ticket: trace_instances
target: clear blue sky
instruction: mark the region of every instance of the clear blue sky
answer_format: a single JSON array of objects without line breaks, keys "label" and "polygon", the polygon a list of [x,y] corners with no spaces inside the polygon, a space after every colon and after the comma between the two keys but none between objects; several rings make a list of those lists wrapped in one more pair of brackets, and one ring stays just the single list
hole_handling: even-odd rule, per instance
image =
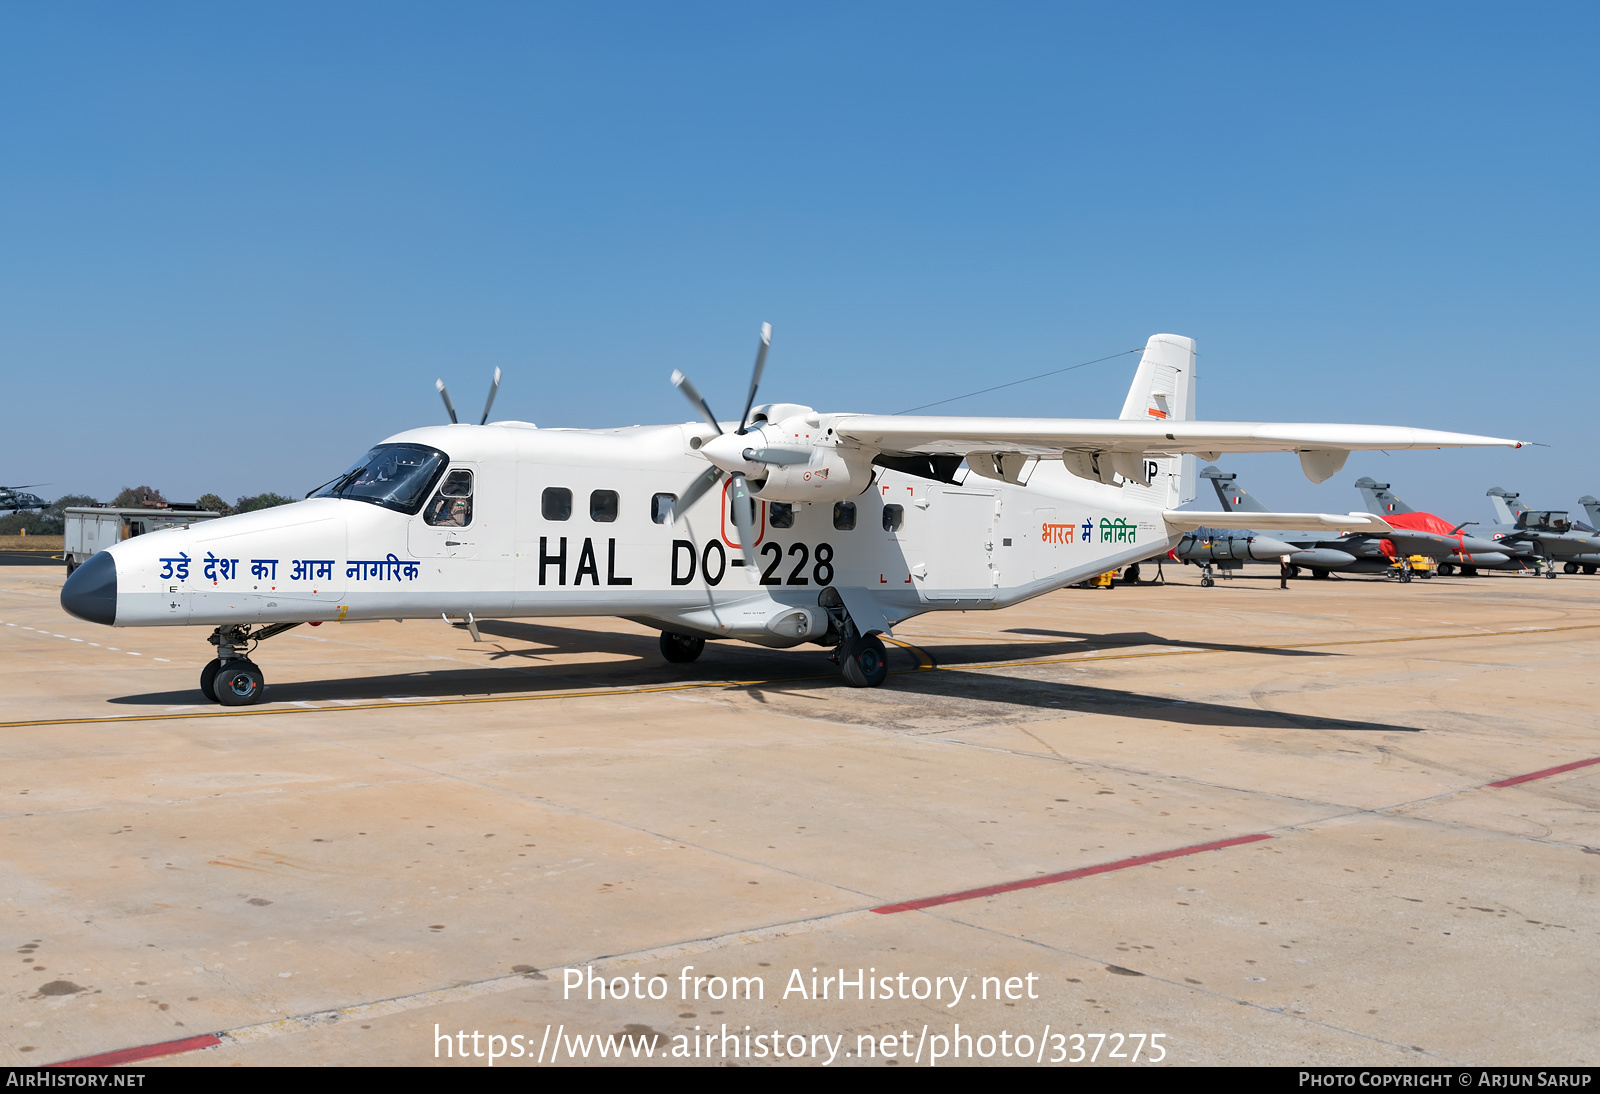
[{"label": "clear blue sky", "polygon": [[[493,367],[507,372],[495,416],[582,427],[688,419],[668,373],[688,370],[724,417],[737,414],[760,321],[776,326],[765,395],[827,408],[887,412],[1140,345],[1158,330],[1199,339],[1204,418],[1369,421],[1533,438],[1553,447],[1523,452],[1359,454],[1327,485],[1312,487],[1291,455],[1228,460],[1267,501],[1282,508],[1356,509],[1355,476],[1373,473],[1414,504],[1460,519],[1487,519],[1486,487],[1500,484],[1545,507],[1600,490],[1595,450],[1598,9],[1591,5],[399,4],[385,4],[12,4],[0,9],[0,372],[7,388],[0,480],[105,496],[147,481],[182,501],[203,493],[305,492],[389,432],[441,420],[437,375],[475,421]],[[943,408],[972,413],[1114,416],[1133,368],[1132,357]]]}]

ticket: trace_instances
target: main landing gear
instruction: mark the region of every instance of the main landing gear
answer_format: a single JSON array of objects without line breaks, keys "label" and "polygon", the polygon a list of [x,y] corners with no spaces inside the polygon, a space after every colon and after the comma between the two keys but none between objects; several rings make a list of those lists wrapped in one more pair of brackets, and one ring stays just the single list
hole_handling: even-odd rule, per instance
[{"label": "main landing gear", "polygon": [[248,624],[219,626],[207,640],[218,648],[218,657],[209,662],[201,671],[200,686],[205,697],[226,706],[252,705],[260,700],[265,686],[263,671],[250,659],[256,644],[301,624],[297,622],[272,624],[254,629]]},{"label": "main landing gear", "polygon": [[[888,674],[887,652],[876,632],[862,635],[857,628],[837,591],[830,586],[822,591],[817,603],[828,615],[829,623],[827,631],[815,641],[821,645],[834,647],[829,659],[837,664],[846,683],[855,687],[876,687],[884,682]],[[705,648],[704,637],[662,630],[659,641],[661,653],[668,662],[681,664],[696,661]]]},{"label": "main landing gear", "polygon": [[672,663],[689,663],[698,659],[705,647],[705,638],[672,632],[662,631],[660,638],[660,650],[665,659]]}]

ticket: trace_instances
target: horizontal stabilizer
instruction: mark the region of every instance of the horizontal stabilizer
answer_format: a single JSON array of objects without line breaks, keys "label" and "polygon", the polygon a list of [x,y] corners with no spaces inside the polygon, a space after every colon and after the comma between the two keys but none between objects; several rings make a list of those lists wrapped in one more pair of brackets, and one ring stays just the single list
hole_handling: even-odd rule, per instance
[{"label": "horizontal stabilizer", "polygon": [[1295,530],[1325,528],[1344,531],[1391,532],[1391,526],[1379,516],[1367,513],[1352,513],[1345,515],[1318,513],[1253,512],[1246,514],[1235,512],[1169,511],[1163,512],[1163,518],[1171,531],[1186,531],[1204,527],[1213,528],[1238,526],[1242,517],[1248,520],[1248,528],[1267,530]]}]

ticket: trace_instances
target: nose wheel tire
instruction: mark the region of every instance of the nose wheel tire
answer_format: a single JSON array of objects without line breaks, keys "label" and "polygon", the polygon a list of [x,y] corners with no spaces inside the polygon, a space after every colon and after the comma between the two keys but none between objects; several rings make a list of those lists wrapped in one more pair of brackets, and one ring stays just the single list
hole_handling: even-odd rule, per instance
[{"label": "nose wheel tire", "polygon": [[213,689],[216,676],[222,664],[220,660],[214,658],[203,667],[200,676],[200,690],[207,701],[216,701],[216,697]]},{"label": "nose wheel tire", "polygon": [[242,706],[254,704],[260,700],[264,687],[264,677],[259,667],[249,661],[240,659],[228,662],[225,666],[220,666],[215,675],[211,692],[218,702],[225,706]]},{"label": "nose wheel tire", "polygon": [[663,631],[660,637],[660,645],[661,653],[668,662],[677,663],[688,663],[696,661],[703,651],[705,644],[705,638]]},{"label": "nose wheel tire", "polygon": [[856,638],[847,646],[840,661],[842,673],[847,683],[855,687],[875,687],[881,685],[886,678],[888,671],[885,647],[875,634]]}]

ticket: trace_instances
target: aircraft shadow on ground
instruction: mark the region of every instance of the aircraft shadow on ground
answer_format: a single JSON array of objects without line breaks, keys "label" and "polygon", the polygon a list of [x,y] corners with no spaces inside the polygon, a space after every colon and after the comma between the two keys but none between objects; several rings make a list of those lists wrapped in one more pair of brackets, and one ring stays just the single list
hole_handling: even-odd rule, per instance
[{"label": "aircraft shadow on ground", "polygon": [[892,680],[894,688],[927,696],[993,703],[1051,711],[1152,720],[1197,726],[1245,728],[1249,729],[1418,733],[1422,728],[1356,719],[1346,719],[1266,710],[1257,706],[1240,706],[1199,701],[1185,701],[1117,689],[995,675],[956,669],[900,675]]},{"label": "aircraft shadow on ground", "polygon": [[[537,665],[515,664],[315,680],[273,682],[269,657],[262,657],[269,676],[264,706],[296,702],[377,701],[387,698],[459,698],[529,695],[595,688],[634,688],[766,678],[741,688],[764,704],[765,692],[780,688],[823,695],[836,690],[851,693],[820,646],[781,651],[732,642],[710,642],[700,662],[672,665],[659,660],[655,636],[497,621],[479,624],[481,633],[541,643],[544,653],[617,653],[634,655],[628,660]],[[1127,640],[1128,645],[1165,643],[1155,635],[1073,635],[1071,643],[1031,643],[1023,649],[1003,643],[938,647],[941,670],[916,673],[916,656],[899,646],[887,647],[893,674],[885,687],[927,697],[1018,706],[1044,711],[1110,715],[1194,725],[1270,729],[1418,732],[1417,727],[1266,711],[1261,708],[1176,700],[1133,692],[1001,675],[1004,670],[969,672],[951,664],[1079,651],[1085,641]],[[198,687],[117,697],[108,702],[126,706],[204,705],[206,701]],[[1246,652],[1297,653],[1302,651],[1256,651],[1240,646]]]},{"label": "aircraft shadow on ground", "polygon": [[1226,652],[1251,653],[1272,656],[1295,657],[1317,657],[1342,656],[1313,650],[1265,648],[1261,646],[1171,639],[1147,632],[1126,632],[1111,634],[1098,634],[1029,628],[1012,628],[1003,633],[1077,639],[1082,644],[1100,650],[1128,647],[1157,646],[1178,649],[1196,649]]}]

